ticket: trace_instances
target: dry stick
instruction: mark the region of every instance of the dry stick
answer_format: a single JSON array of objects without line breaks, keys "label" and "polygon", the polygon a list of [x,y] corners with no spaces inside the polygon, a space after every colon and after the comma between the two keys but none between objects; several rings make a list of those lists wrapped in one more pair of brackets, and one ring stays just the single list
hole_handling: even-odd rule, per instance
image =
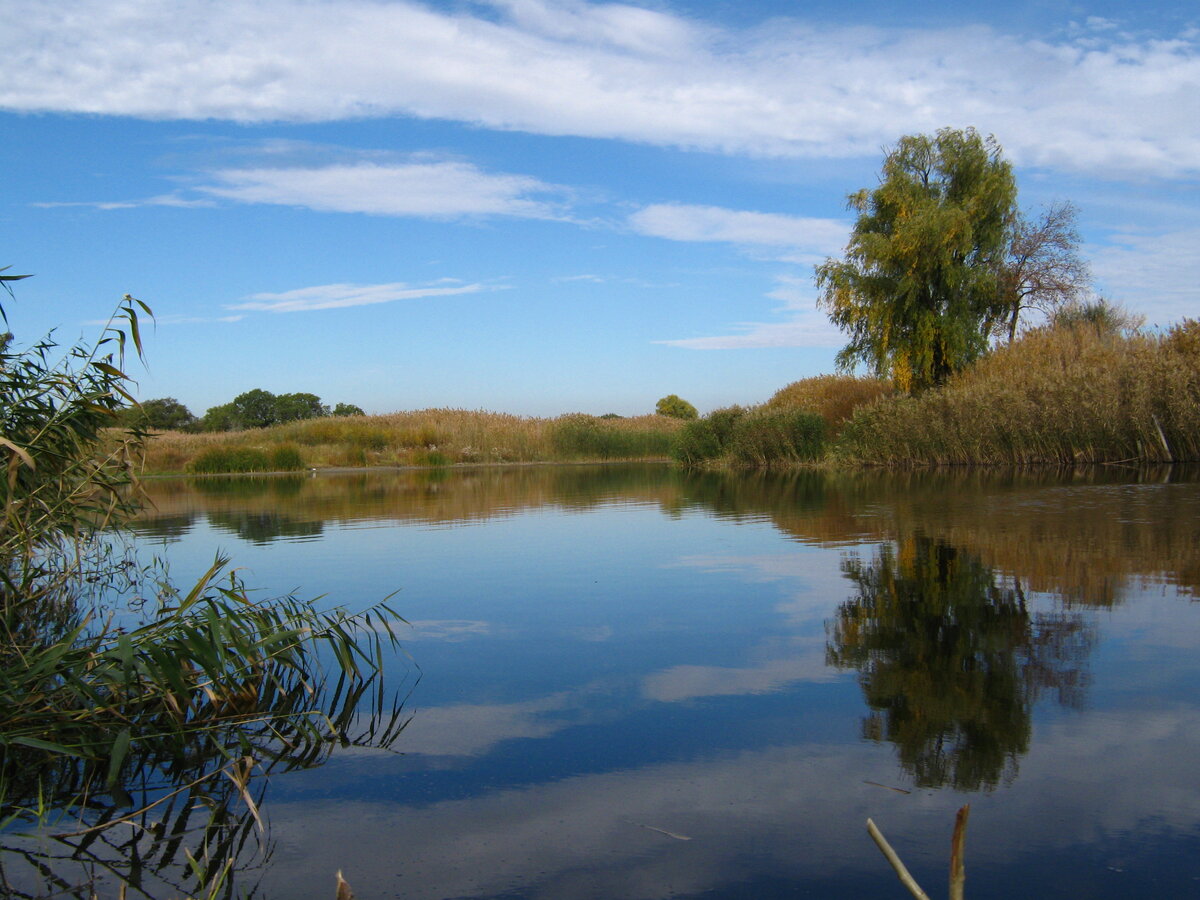
[{"label": "dry stick", "polygon": [[970,805],[966,804],[958,810],[952,840],[949,885],[949,900],[963,900],[965,881],[964,849],[967,823],[970,809]]},{"label": "dry stick", "polygon": [[892,867],[901,882],[917,900],[931,900],[911,875],[899,857],[870,818],[868,818],[867,823],[868,832]]},{"label": "dry stick", "polygon": [[1166,438],[1158,419],[1156,415],[1152,415],[1151,417],[1157,431],[1160,440],[1167,455],[1167,461],[1172,461],[1173,457],[1172,452],[1169,446]]}]

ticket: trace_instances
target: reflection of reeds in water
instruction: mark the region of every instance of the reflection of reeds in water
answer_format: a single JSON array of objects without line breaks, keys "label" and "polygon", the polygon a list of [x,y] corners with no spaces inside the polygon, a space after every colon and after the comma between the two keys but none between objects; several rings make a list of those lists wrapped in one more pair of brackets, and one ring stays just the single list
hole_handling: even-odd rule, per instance
[{"label": "reflection of reeds in water", "polygon": [[611,501],[654,505],[673,516],[693,509],[736,520],[768,518],[782,531],[800,542],[823,546],[846,545],[923,533],[967,549],[1003,577],[1016,580],[1022,589],[1054,594],[1072,603],[1106,605],[1119,602],[1128,584],[1142,580],[1164,581],[1200,598],[1200,490],[1192,484],[1155,485],[1164,473],[1145,471],[1142,484],[1130,484],[1127,471],[1107,468],[999,473],[974,470],[838,473],[807,471],[772,473],[683,472],[663,466],[612,465],[457,470],[448,472],[356,473],[334,476],[160,481],[147,484],[153,508],[137,529],[166,537],[185,529],[188,518],[202,512],[250,540],[316,533],[323,521],[381,520],[441,524],[476,521],[549,506],[577,509]]},{"label": "reflection of reeds in water", "polygon": [[[96,879],[112,880],[155,897],[153,886],[207,896],[230,896],[235,878],[268,850],[258,810],[263,774],[320,765],[338,742],[390,746],[404,724],[392,694],[384,694],[379,664],[397,615],[383,606],[354,618],[343,612],[319,613],[293,598],[253,603],[235,580],[218,584],[219,563],[186,595],[167,594],[163,608],[131,631],[106,623],[91,628],[83,613],[50,619],[17,602],[5,603],[6,623],[12,625],[19,611],[27,627],[5,644],[0,730],[0,817],[7,825],[0,851],[0,885],[17,884],[66,896],[90,897]],[[318,646],[334,655],[333,678],[318,660]]]}]

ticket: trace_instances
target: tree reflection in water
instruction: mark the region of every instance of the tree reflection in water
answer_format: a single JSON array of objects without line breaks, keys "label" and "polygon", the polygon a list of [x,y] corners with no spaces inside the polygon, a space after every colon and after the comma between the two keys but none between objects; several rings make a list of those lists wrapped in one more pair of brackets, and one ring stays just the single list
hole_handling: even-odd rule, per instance
[{"label": "tree reflection in water", "polygon": [[1044,692],[1052,691],[1064,706],[1081,706],[1086,685],[1085,660],[1096,637],[1080,613],[1031,614],[1020,585],[1001,587],[992,571],[970,553],[928,536],[916,535],[883,547],[871,563],[853,555],[843,562],[843,572],[855,586],[855,594],[840,605],[836,617],[828,622],[827,662],[838,667],[856,669],[870,712],[862,724],[865,738],[890,741],[896,746],[901,764],[919,788],[948,786],[964,791],[990,789],[1013,778],[1030,739],[1032,706]]}]

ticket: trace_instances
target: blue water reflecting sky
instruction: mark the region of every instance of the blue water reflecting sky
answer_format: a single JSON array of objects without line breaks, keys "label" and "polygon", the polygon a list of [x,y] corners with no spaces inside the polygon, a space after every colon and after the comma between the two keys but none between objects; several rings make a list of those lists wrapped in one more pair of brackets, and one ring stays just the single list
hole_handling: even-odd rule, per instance
[{"label": "blue water reflecting sky", "polygon": [[[1154,504],[1171,490],[1171,509],[1195,510],[1196,485],[1148,485],[1135,491],[1141,517],[1105,507],[1102,492],[1086,485],[981,488],[996,519],[1006,504],[1021,511],[989,545],[974,521],[914,519],[893,493],[829,488],[819,503],[741,502],[733,514],[694,484],[665,477],[664,486],[575,503],[560,494],[447,515],[372,508],[312,520],[318,528],[284,527],[274,539],[245,540],[196,502],[170,555],[180,580],[207,567],[218,548],[231,553],[249,584],[360,608],[397,590],[390,603],[408,620],[395,670],[415,685],[407,706],[413,717],[394,754],[361,750],[340,754],[324,768],[276,779],[267,806],[279,850],[263,881],[269,897],[324,896],[321,880],[340,867],[362,896],[447,897],[896,896],[901,889],[862,830],[867,815],[879,822],[929,891],[941,891],[954,808],[973,803],[968,862],[974,898],[1062,888],[1064,896],[1137,896],[1148,890],[1200,890],[1200,787],[1193,774],[1200,733],[1200,608],[1129,529],[1155,529]],[[923,672],[885,648],[870,670],[828,665],[839,607],[854,597],[847,560],[858,560],[889,597],[903,590],[883,576],[893,567],[911,582],[925,559],[952,573],[915,602],[961,587],[982,592],[986,615],[1006,602],[1034,636],[1007,655],[980,650],[985,667],[1017,659],[1020,685],[1005,676],[950,685],[955,690],[1014,691],[1007,706],[970,700],[965,729],[989,727],[978,716],[1018,713],[1015,735],[972,739],[1003,760],[976,791],[923,781],[903,760],[913,705],[926,717],[955,699],[933,685],[927,700],[903,693],[878,710],[894,733],[870,732],[867,678],[902,677],[910,694]],[[1008,571],[1004,553],[1048,490],[1077,492],[1065,502],[1117,523],[1118,545],[1063,550],[1120,557],[1131,570],[1112,605],[1063,603],[1071,587],[1032,589],[1045,573]],[[967,508],[961,488],[948,486],[942,502],[926,485],[924,508]],[[1170,524],[1187,545],[1200,523],[1186,517]],[[304,520],[302,501],[283,510],[292,524]],[[448,498],[457,490],[453,476],[437,488]]]}]

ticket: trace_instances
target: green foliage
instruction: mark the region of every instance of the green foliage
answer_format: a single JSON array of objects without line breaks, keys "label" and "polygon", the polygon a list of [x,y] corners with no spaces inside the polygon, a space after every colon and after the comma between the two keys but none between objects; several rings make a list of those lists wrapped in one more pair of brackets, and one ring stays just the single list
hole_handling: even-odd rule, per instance
[{"label": "green foliage", "polygon": [[[262,428],[297,421],[331,416],[331,411],[316,394],[302,392],[277,395],[265,390],[256,388],[241,394],[228,404],[210,408],[200,424],[204,431],[223,431]],[[364,415],[359,407],[348,404],[339,404],[332,414],[341,416]]]},{"label": "green foliage", "polygon": [[973,554],[919,534],[901,540],[897,549],[885,544],[870,563],[852,555],[843,564],[843,572],[854,586],[854,594],[840,605],[828,629],[827,662],[835,667],[856,669],[871,714],[863,722],[863,734],[869,739],[894,743],[901,764],[918,787],[976,791],[995,787],[1016,775],[1017,759],[1029,749],[1032,705],[1042,690],[1055,687],[1061,699],[1069,697],[1066,687],[1083,682],[1079,667],[1092,639],[1079,615],[1030,616],[1022,590],[997,585],[994,573]]},{"label": "green foliage", "polygon": [[232,402],[234,416],[240,428],[258,428],[267,427],[278,422],[276,406],[277,397],[270,392],[262,389],[253,389],[236,396]]},{"label": "green foliage", "polygon": [[656,414],[681,419],[695,419],[699,416],[697,409],[687,401],[674,394],[670,394],[658,400],[656,404]]},{"label": "green foliage", "polygon": [[274,421],[270,424],[279,424],[297,420],[324,417],[330,414],[329,408],[323,404],[318,396],[310,393],[292,393],[276,396],[274,403]]},{"label": "green foliage", "polygon": [[123,421],[127,426],[161,431],[172,430],[182,431],[190,429],[199,422],[186,406],[174,398],[157,398],[144,401],[126,410],[123,416]]},{"label": "green foliage", "polygon": [[669,455],[672,443],[671,435],[659,431],[637,430],[621,427],[618,420],[604,420],[585,414],[572,414],[555,421],[550,428],[550,442],[555,453],[566,459],[606,460],[611,459],[630,459]]},{"label": "green foliage", "polygon": [[222,474],[291,471],[296,471],[304,468],[304,462],[299,450],[293,444],[277,445],[269,450],[252,447],[223,446],[213,447],[199,454],[189,467],[189,471],[196,474]]},{"label": "green foliage", "polygon": [[233,403],[228,403],[208,409],[201,420],[200,426],[203,431],[212,432],[237,430],[242,427]]},{"label": "green foliage", "polygon": [[993,138],[982,139],[974,130],[941,129],[936,135],[905,135],[885,157],[880,186],[849,195],[849,207],[859,213],[842,260],[829,258],[815,269],[820,301],[834,323],[849,334],[849,343],[838,355],[839,366],[848,369],[863,361],[876,376],[890,376],[901,390],[915,391],[939,384],[984,353],[992,325],[1006,313],[999,284],[1005,263],[1010,224],[1016,213],[1016,188],[1010,164],[1002,160],[1000,148]]},{"label": "green foliage", "polygon": [[729,453],[737,464],[758,467],[812,462],[820,458],[824,450],[826,429],[824,421],[819,415],[803,410],[777,410],[759,408],[740,418],[735,424],[729,444]]},{"label": "green foliage", "polygon": [[685,465],[697,465],[707,461],[717,459],[724,455],[729,447],[736,424],[747,412],[740,407],[736,406],[714,411],[704,418],[689,421],[680,432],[672,449],[672,458]]},{"label": "green foliage", "polygon": [[[66,886],[54,868],[68,859],[127,874],[138,884],[148,870],[186,872],[200,885],[228,874],[228,860],[247,839],[256,814],[249,787],[252,771],[318,765],[336,741],[369,741],[387,746],[399,731],[396,706],[388,726],[375,731],[385,696],[377,682],[383,642],[396,642],[389,623],[399,617],[382,605],[358,618],[339,610],[323,614],[292,598],[252,601],[235,578],[220,586],[221,559],[187,593],[173,589],[161,566],[140,567],[112,535],[138,507],[136,472],[144,435],[135,430],[114,436],[112,428],[131,399],[122,365],[127,344],[142,355],[139,316],[151,311],[127,294],[94,346],[77,345],[55,359],[56,345],[48,339],[17,355],[0,348],[0,446],[8,476],[0,481],[0,667],[0,813],[6,845],[22,825],[36,828],[52,815],[60,822],[54,852],[26,847],[14,854],[48,882]],[[125,588],[148,600],[140,620],[120,626],[96,609]],[[95,840],[112,825],[133,823],[133,841]],[[283,446],[267,459],[276,466],[298,461],[296,448]],[[336,684],[329,689],[318,646],[329,650]],[[230,807],[244,802],[240,823]]]},{"label": "green foliage", "polygon": [[740,466],[768,467],[816,461],[824,452],[826,429],[825,422],[818,414],[801,409],[763,407],[747,410],[737,406],[715,411],[706,417],[688,423],[680,433],[673,449],[673,458],[687,466],[717,460]]}]

